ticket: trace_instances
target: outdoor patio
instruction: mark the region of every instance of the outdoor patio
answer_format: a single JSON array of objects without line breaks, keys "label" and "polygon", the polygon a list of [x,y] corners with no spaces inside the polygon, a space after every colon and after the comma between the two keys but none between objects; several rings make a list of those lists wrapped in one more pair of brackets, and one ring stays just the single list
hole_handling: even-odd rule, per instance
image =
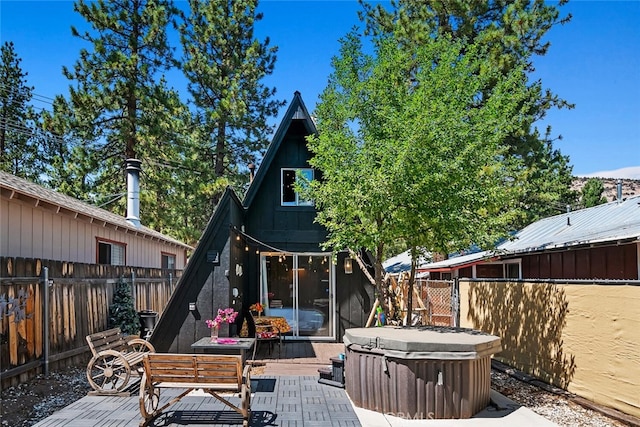
[{"label": "outdoor patio", "polygon": [[[425,420],[405,420],[354,407],[344,389],[319,383],[318,368],[329,365],[331,358],[345,351],[343,344],[333,343],[286,342],[279,353],[276,345],[269,354],[267,345],[261,348],[253,363],[251,382],[252,390],[250,426],[305,426],[309,427],[358,426],[376,427],[424,425]],[[122,397],[88,395],[34,425],[40,427],[64,426],[69,427],[113,427],[138,426],[143,419],[139,411],[138,380],[129,389],[131,395]],[[151,422],[148,426],[208,426],[215,427],[242,426],[241,416],[211,396],[201,391],[195,391],[175,404]],[[503,409],[489,409],[471,419],[463,420],[428,420],[431,427],[449,426],[492,426],[496,425],[551,426],[556,425],[496,393],[492,392],[492,399],[498,400]],[[181,393],[180,389],[162,389],[159,407]],[[230,393],[224,397],[237,406],[240,402],[240,398]]]},{"label": "outdoor patio", "polygon": [[[330,364],[329,358],[336,356],[344,350],[343,344],[329,343],[287,342],[282,345],[280,355],[276,344],[269,355],[269,345],[261,345],[255,361],[249,362],[254,365],[251,381],[252,390],[250,426],[357,426],[361,425],[349,399],[343,389],[318,383],[318,368]],[[137,426],[142,419],[139,408],[138,393],[138,380],[130,389],[131,395],[124,397],[110,396],[87,396],[40,422],[36,426],[72,426],[82,427]],[[210,426],[242,426],[241,416],[208,394],[196,391],[170,407],[149,426],[183,426],[187,425]],[[178,389],[162,390],[160,407],[183,391]],[[241,398],[230,394],[226,397],[231,403],[239,404]]]}]

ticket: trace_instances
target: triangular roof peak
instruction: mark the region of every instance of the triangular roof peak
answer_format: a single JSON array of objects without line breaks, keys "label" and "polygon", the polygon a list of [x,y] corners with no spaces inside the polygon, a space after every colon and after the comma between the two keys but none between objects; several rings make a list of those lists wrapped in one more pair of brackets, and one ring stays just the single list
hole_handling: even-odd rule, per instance
[{"label": "triangular roof peak", "polygon": [[285,113],[279,125],[251,184],[246,193],[243,204],[246,208],[250,206],[256,194],[257,190],[260,186],[268,169],[274,158],[293,120],[303,120],[309,134],[317,134],[316,126],[303,101],[299,91],[295,91],[294,96]]}]

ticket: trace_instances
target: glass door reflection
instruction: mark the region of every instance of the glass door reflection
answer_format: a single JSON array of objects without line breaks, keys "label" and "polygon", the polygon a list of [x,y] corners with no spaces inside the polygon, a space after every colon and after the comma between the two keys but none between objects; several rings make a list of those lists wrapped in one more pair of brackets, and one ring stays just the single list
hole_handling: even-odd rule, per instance
[{"label": "glass door reflection", "polygon": [[334,338],[333,325],[333,283],[332,279],[333,269],[330,259],[330,254],[297,254],[291,255],[275,253],[261,255],[261,301],[265,308],[265,314],[271,316],[280,316],[285,318],[291,327],[293,336],[300,337]]}]

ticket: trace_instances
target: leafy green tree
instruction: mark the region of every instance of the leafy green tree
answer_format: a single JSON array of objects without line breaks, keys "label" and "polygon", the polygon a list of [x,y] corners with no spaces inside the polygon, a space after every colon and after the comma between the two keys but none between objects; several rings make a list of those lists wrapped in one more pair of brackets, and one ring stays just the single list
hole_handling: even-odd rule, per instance
[{"label": "leafy green tree", "polygon": [[125,214],[125,188],[124,159],[137,158],[143,161],[141,205],[141,221],[161,231],[170,230],[184,213],[177,210],[179,195],[173,190],[177,176],[164,166],[167,159],[180,161],[186,155],[177,140],[185,127],[184,119],[189,113],[176,92],[169,88],[163,74],[176,64],[167,37],[167,27],[176,15],[176,10],[170,0],[122,0],[89,2],[78,0],[73,7],[90,24],[90,30],[80,32],[72,26],[72,34],[90,43],[90,49],[82,49],[78,60],[72,68],[63,67],[63,74],[76,84],[69,87],[69,98],[57,97],[54,106],[54,116],[46,119],[47,128],[51,133],[62,136],[68,145],[60,144],[57,151],[57,167],[65,170],[57,175],[58,185],[90,201],[120,214]]},{"label": "leafy green tree", "polygon": [[506,234],[518,213],[517,202],[520,197],[520,159],[507,156],[506,137],[528,119],[525,102],[529,96],[524,67],[513,67],[507,74],[486,61],[486,51],[481,45],[464,43],[445,36],[425,39],[421,44],[407,45],[393,34],[378,35],[372,39],[374,54],[366,54],[359,36],[353,31],[341,41],[340,55],[332,61],[334,69],[316,111],[319,136],[310,138],[309,143],[313,156],[310,163],[322,173],[322,180],[311,182],[311,191],[318,210],[317,221],[328,229],[327,247],[370,250],[375,259],[375,278],[378,295],[384,295],[382,260],[387,242],[403,239],[417,258],[418,248],[444,253],[466,248],[472,244],[491,245]]},{"label": "leafy green tree", "polygon": [[581,192],[581,205],[585,208],[591,207],[606,203],[607,199],[603,195],[604,191],[604,187],[603,183],[600,179],[596,178],[589,178],[586,182]]},{"label": "leafy green tree", "polygon": [[27,86],[27,73],[21,69],[21,61],[15,49],[13,42],[5,42],[0,48],[0,170],[38,182],[40,181],[40,176],[44,171],[39,151],[43,141],[37,127],[38,116],[30,104],[33,94],[33,87]]},{"label": "leafy green tree", "polygon": [[248,165],[268,144],[269,126],[267,122],[269,117],[275,116],[282,103],[273,99],[276,89],[266,87],[261,81],[273,72],[277,48],[269,46],[269,38],[261,41],[254,37],[254,24],[262,19],[262,14],[256,12],[257,0],[217,0],[205,2],[189,0],[190,12],[180,30],[184,56],[182,68],[189,82],[188,89],[197,108],[197,122],[203,142],[201,171],[209,182],[224,177],[232,184],[239,173],[238,165]]},{"label": "leafy green tree", "polygon": [[[543,38],[553,26],[567,23],[572,16],[561,17],[559,7],[565,4],[567,0],[553,4],[539,0],[529,0],[510,2],[499,0],[446,0],[427,2],[418,2],[410,0],[392,0],[390,9],[380,4],[373,4],[360,0],[363,7],[359,17],[366,23],[366,34],[381,35],[394,33],[400,42],[409,46],[427,42],[431,38],[446,34],[456,40],[472,43],[483,48],[488,62],[502,74],[508,73],[515,67],[520,67],[524,61],[526,72],[534,71],[533,60],[534,55],[545,55],[551,44]],[[528,85],[529,97],[523,101],[523,114],[529,115],[530,120],[522,120],[522,128],[514,128],[505,140],[509,146],[508,156],[521,158],[521,172],[526,178],[522,183],[525,188],[520,203],[522,207],[520,216],[514,224],[514,228],[519,228],[540,218],[557,213],[557,207],[575,203],[578,195],[571,190],[572,170],[567,157],[553,148],[550,128],[542,138],[532,124],[543,118],[549,108],[572,108],[573,106],[550,91],[543,89],[541,81],[532,80]],[[491,91],[490,83],[484,90]]]},{"label": "leafy green tree", "polygon": [[131,335],[136,334],[140,331],[140,324],[138,315],[135,306],[131,291],[131,285],[121,277],[117,282],[113,297],[112,303],[109,308],[109,328],[119,327],[123,333]]}]

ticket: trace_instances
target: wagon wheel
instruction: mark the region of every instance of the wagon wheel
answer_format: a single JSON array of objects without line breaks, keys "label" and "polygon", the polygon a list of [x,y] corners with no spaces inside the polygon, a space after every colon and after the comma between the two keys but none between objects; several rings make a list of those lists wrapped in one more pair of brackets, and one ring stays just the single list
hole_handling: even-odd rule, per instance
[{"label": "wagon wheel", "polygon": [[127,384],[130,376],[130,365],[120,353],[112,350],[106,350],[101,352],[90,360],[86,372],[88,380],[91,385],[95,390],[100,391],[114,392],[122,390]]},{"label": "wagon wheel", "polygon": [[246,417],[243,421],[243,427],[247,427],[251,416],[250,407],[251,392],[250,388],[247,384],[243,384],[241,392],[242,396],[241,406],[244,413],[246,413]]},{"label": "wagon wheel", "polygon": [[[155,352],[154,346],[149,342],[143,339],[137,338],[128,341],[127,343],[129,347],[130,351],[135,352],[142,353]],[[143,370],[142,359],[136,364],[134,366],[137,375],[141,375]]]},{"label": "wagon wheel", "polygon": [[137,338],[131,340],[127,343],[132,351],[137,352],[155,352],[154,346],[149,342],[143,339]]},{"label": "wagon wheel", "polygon": [[158,408],[160,395],[160,389],[147,384],[146,375],[147,374],[143,374],[140,387],[139,395],[139,399],[140,409],[141,413],[145,419],[152,417],[155,412]]}]

